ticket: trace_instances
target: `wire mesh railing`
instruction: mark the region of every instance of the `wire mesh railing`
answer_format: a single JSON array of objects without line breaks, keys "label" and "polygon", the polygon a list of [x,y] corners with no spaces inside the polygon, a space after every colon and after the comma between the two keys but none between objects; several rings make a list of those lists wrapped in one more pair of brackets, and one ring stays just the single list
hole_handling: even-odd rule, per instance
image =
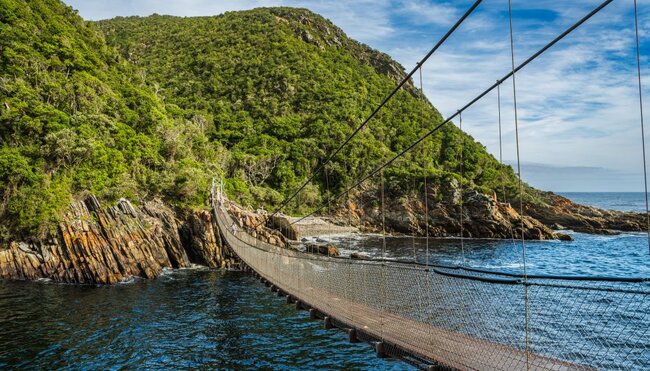
[{"label": "wire mesh railing", "polygon": [[456,267],[430,266],[389,261],[356,260],[326,257],[272,245],[252,237],[244,231],[229,228],[234,222],[224,207],[217,205],[215,209],[217,221],[226,241],[243,262],[285,292],[328,316],[340,326],[356,329],[360,334],[392,348],[394,356],[406,358],[410,357],[459,369],[537,369],[546,370],[569,369],[650,369],[650,299],[650,285],[647,281],[623,282],[604,280],[568,280],[555,277],[528,278],[529,292],[529,353],[526,357],[524,299],[521,293],[523,281],[517,278],[470,270],[460,272]]}]

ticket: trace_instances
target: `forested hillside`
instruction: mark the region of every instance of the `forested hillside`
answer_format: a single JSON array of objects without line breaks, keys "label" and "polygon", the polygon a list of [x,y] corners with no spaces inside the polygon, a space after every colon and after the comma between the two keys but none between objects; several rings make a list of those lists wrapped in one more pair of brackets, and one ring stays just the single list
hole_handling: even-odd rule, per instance
[{"label": "forested hillside", "polygon": [[[388,56],[350,39],[337,27],[327,20],[305,9],[279,8],[262,8],[249,11],[227,13],[214,17],[183,18],[167,16],[117,18],[97,23],[106,35],[108,43],[137,68],[160,100],[178,107],[177,112],[187,119],[200,123],[213,143],[223,143],[231,152],[232,160],[227,168],[229,192],[245,203],[275,205],[299,185],[370,113],[404,76],[403,68]],[[419,90],[410,82],[327,168],[331,192],[343,189],[404,148],[441,121],[440,115],[426,99],[422,102]],[[431,139],[386,172],[392,189],[403,190],[413,187],[413,178],[421,181],[425,175],[440,180],[459,174],[461,132],[449,124]],[[510,189],[515,183],[510,167],[501,168],[496,160],[469,136],[465,136],[465,175],[467,182],[484,190],[499,189],[501,180],[505,181]],[[301,196],[302,212],[322,201],[327,181],[324,172]]]},{"label": "forested hillside", "polygon": [[[58,0],[0,0],[0,240],[39,239],[58,225],[70,202],[92,194],[109,205],[123,197],[138,203],[158,198],[180,210],[205,207],[210,178],[224,175],[229,196],[246,205],[272,208],[284,200],[362,121],[404,76],[404,68],[386,55],[348,38],[340,29],[322,17],[304,9],[263,8],[208,17],[183,18],[164,16],[118,18],[95,23],[87,22]],[[357,137],[341,152],[287,210],[299,214],[313,209],[325,200],[328,191],[335,194],[350,185],[442,121],[439,113],[410,81]],[[390,196],[397,197],[420,187],[426,176],[432,184],[450,184],[454,178],[483,193],[501,192],[503,184],[511,201],[516,196],[516,179],[511,167],[501,166],[481,145],[452,125],[448,125],[385,171]],[[460,145],[463,143],[464,177],[460,176]],[[455,208],[457,200],[441,208]]]},{"label": "forested hillside", "polygon": [[96,26],[85,21],[72,9],[57,0],[0,0],[0,240],[43,236],[61,220],[61,215],[73,198],[91,193],[109,202],[125,197],[136,200],[161,196],[174,205],[188,206],[203,204],[210,177],[219,173],[226,163],[227,155],[218,142],[208,140],[199,124],[186,118],[175,106],[170,106],[161,101],[139,70],[106,45],[104,37]]}]

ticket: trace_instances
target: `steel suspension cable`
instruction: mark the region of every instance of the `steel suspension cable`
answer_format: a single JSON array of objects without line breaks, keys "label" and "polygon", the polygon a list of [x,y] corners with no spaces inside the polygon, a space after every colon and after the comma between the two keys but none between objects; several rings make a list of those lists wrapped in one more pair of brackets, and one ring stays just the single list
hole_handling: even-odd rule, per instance
[{"label": "steel suspension cable", "polygon": [[[428,193],[428,168],[425,168],[424,179],[424,195],[425,217],[425,264],[429,266],[429,216]],[[423,66],[420,66],[419,73],[419,82],[420,94],[419,98],[420,112],[420,126],[421,128],[425,127],[424,110],[425,98],[423,86]],[[425,310],[428,322],[432,320],[432,310],[427,306]],[[427,300],[422,301],[422,295],[418,295],[418,302],[421,308],[429,303]],[[431,288],[430,275],[426,275],[427,288]],[[430,340],[428,344],[431,348],[433,346],[433,342]],[[431,334],[431,328],[427,333]],[[425,166],[428,164],[425,160]],[[432,151],[432,159],[433,157],[433,149]]]},{"label": "steel suspension cable", "polygon": [[646,229],[648,233],[648,250],[650,254],[650,211],[648,195],[647,161],[646,156],[645,136],[642,89],[640,56],[639,37],[638,20],[638,11],[637,0],[634,0],[634,22],[635,32],[636,54],[637,73],[640,116],[641,135],[642,143],[643,168],[644,184],[644,194],[646,213]]},{"label": "steel suspension cable", "polygon": [[514,119],[517,161],[517,173],[519,192],[519,209],[521,224],[520,223],[521,233],[522,254],[524,289],[524,308],[525,342],[526,364],[528,371],[530,368],[529,322],[528,282],[527,276],[526,253],[524,230],[523,195],[523,183],[521,177],[520,148],[519,141],[518,114],[517,106],[516,83],[514,48],[513,26],[512,15],[512,0],[508,0],[509,26],[510,48],[512,76]]},{"label": "steel suspension cable", "polygon": [[[418,215],[414,213],[414,218],[415,220],[413,224],[412,222],[412,240],[413,258],[416,263],[417,261],[416,240],[416,235],[417,231],[419,228],[419,222],[417,216]],[[417,199],[418,189],[416,182],[416,177],[414,177],[413,182],[413,186],[412,191],[414,194],[414,199]]]},{"label": "steel suspension cable", "polygon": [[273,217],[291,202],[296,196],[300,192],[312,181],[321,168],[331,161],[368,123],[387,103],[412,77],[421,67],[446,41],[456,30],[474,11],[483,0],[476,0],[473,4],[456,22],[443,36],[434,46],[398,84],[382,101],[360,125],[345,139],[343,143],[326,158],[326,160],[319,165],[302,185],[274,211],[268,218]]},{"label": "steel suspension cable", "polygon": [[383,170],[380,174],[380,183],[381,191],[380,189],[381,205],[381,214],[382,236],[382,261],[385,261],[386,257],[385,258],[386,248],[386,240],[385,217],[385,193],[384,174]]},{"label": "steel suspension cable", "polygon": [[[347,191],[355,188],[361,185],[362,183],[378,174],[381,170],[389,166],[398,159],[410,151],[427,138],[435,133],[459,115],[459,113],[465,111],[496,88],[500,83],[495,83],[474,98],[459,110],[447,118],[424,135],[380,166],[346,190],[340,193],[334,199],[340,198]],[[503,82],[511,77],[514,73],[518,72],[549,49],[567,36],[577,28],[614,1],[615,0],[606,0],[593,10],[578,21],[515,68],[504,75],[499,81]],[[322,210],[324,207],[322,204],[319,208],[291,223],[295,224],[316,213]]]},{"label": "steel suspension cable", "polygon": [[327,169],[327,167],[324,167],[323,170],[325,174],[326,183],[328,199],[327,198],[328,213],[331,217],[332,214],[331,205],[330,190],[329,177]]},{"label": "steel suspension cable", "polygon": [[[502,128],[501,104],[500,81],[496,81],[500,84],[497,85],[497,90],[498,124],[499,146],[499,162],[500,166],[503,166],[503,151]],[[502,193],[503,201],[506,202],[507,200],[505,188],[505,174],[502,173],[501,176],[502,189]]]},{"label": "steel suspension cable", "polygon": [[[348,219],[348,226],[349,230],[348,233],[350,234],[348,244],[348,249],[351,254],[353,250],[353,246],[352,239],[353,241],[352,226],[352,210],[350,201],[349,194],[346,194],[346,207]],[[349,273],[347,278],[348,282],[353,282],[353,274],[350,268],[345,270]],[[348,300],[352,301],[354,297],[354,293],[352,289],[347,297]],[[350,318],[354,321],[354,312],[356,311],[350,309],[349,314]]]},{"label": "steel suspension cable", "polygon": [[[414,223],[412,223],[412,239],[413,261],[417,262],[416,238],[416,234],[418,233],[420,227],[420,223],[415,212],[414,214]],[[414,200],[418,199],[419,188],[417,186],[417,177],[413,177],[413,186],[410,192],[413,192]],[[422,69],[420,67],[419,72],[420,79],[422,75]],[[420,127],[423,127],[423,120],[421,120]],[[422,89],[419,94],[422,95]],[[415,208],[415,204],[413,208]]]},{"label": "steel suspension cable", "polygon": [[428,266],[429,262],[429,217],[428,196],[428,184],[427,179],[429,175],[425,174],[424,183],[425,210],[425,261]]},{"label": "steel suspension cable", "polygon": [[[332,217],[331,207],[331,203],[329,197],[330,193],[329,180],[327,169],[327,166],[323,166],[323,171],[325,176],[326,182],[328,202],[328,217]],[[334,230],[334,224],[332,223],[328,223],[329,230],[330,234],[333,234]],[[330,256],[330,250],[327,246],[326,248],[327,252],[327,256]]]}]

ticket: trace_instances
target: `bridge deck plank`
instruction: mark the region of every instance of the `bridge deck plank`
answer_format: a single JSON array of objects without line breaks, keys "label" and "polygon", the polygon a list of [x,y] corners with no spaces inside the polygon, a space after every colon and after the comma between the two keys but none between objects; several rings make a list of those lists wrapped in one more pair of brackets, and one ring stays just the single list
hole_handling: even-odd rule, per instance
[{"label": "bridge deck plank", "polygon": [[[409,319],[387,312],[375,309],[356,302],[350,301],[315,288],[310,288],[310,297],[317,297],[320,303],[328,303],[324,305],[312,304],[316,309],[387,342],[398,346],[420,357],[436,361],[461,370],[527,370],[526,352],[485,340],[480,339],[464,334],[432,326],[422,322]],[[529,358],[530,370],[584,370],[589,368],[538,355],[531,353]],[[337,317],[337,313],[353,313],[351,319],[344,315]],[[291,288],[281,288],[291,294]],[[376,330],[383,327],[388,329],[382,332]]]}]

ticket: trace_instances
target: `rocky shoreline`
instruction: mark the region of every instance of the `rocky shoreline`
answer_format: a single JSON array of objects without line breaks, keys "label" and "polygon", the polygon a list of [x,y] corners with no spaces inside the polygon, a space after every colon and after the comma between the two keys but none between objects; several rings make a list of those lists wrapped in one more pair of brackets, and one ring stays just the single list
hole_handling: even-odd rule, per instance
[{"label": "rocky shoreline", "polygon": [[473,189],[461,189],[455,180],[448,183],[430,185],[427,193],[428,205],[425,204],[425,195],[422,191],[399,197],[386,197],[387,203],[384,207],[385,217],[376,201],[379,196],[374,192],[362,189],[355,194],[348,203],[338,210],[335,218],[340,225],[348,223],[362,231],[376,232],[381,230],[382,218],[385,218],[385,230],[390,233],[437,237],[457,237],[462,235],[467,238],[481,238],[500,239],[521,238],[522,222],[524,238],[530,240],[571,240],[570,236],[561,232],[567,230],[584,233],[609,235],[625,232],[647,232],[646,215],[642,213],[605,210],[578,204],[566,198],[550,192],[540,192],[541,203],[523,203],[523,218],[516,207],[507,202],[500,202],[496,195],[488,195]]},{"label": "rocky shoreline", "polygon": [[550,192],[542,192],[546,205],[538,205],[524,204],[525,213],[556,230],[571,230],[583,233],[612,235],[622,232],[638,232],[647,231],[647,217],[644,213],[626,212],[599,209],[595,207],[577,204],[566,198]]},{"label": "rocky shoreline", "polygon": [[[376,232],[381,226],[384,218],[387,232],[392,233],[437,237],[459,237],[474,238],[508,239],[514,236],[521,236],[522,218],[518,211],[508,203],[498,201],[496,196],[490,196],[473,189],[461,190],[456,180],[446,184],[431,185],[426,194],[428,199],[425,204],[425,195],[423,191],[400,197],[389,197],[384,208],[386,215],[382,216],[381,206],[372,201],[377,199],[377,195],[366,190],[361,190],[336,214],[341,224],[351,220],[352,225],[364,231]],[[525,213],[523,217],[523,232],[525,239],[534,240],[565,239],[566,235],[556,232],[543,222]]]},{"label": "rocky shoreline", "polygon": [[146,202],[140,207],[135,207],[127,200],[122,199],[114,207],[102,208],[96,198],[92,196],[83,201],[72,204],[69,211],[55,233],[44,240],[31,242],[11,242],[4,250],[0,249],[0,275],[2,279],[20,280],[49,279],[55,282],[87,284],[114,284],[133,277],[154,278],[160,275],[165,268],[183,268],[198,264],[213,268],[229,268],[235,266],[236,260],[233,254],[223,245],[219,233],[216,233],[211,213],[205,210],[192,212],[176,213],[159,201]]},{"label": "rocky shoreline", "polygon": [[[55,282],[86,284],[115,284],[133,277],[156,278],[167,268],[185,268],[196,264],[218,269],[237,267],[237,258],[223,242],[211,211],[173,210],[159,200],[148,201],[137,207],[123,198],[115,206],[103,208],[94,196],[73,204],[54,234],[43,240],[28,242],[12,242],[0,248],[0,278],[11,280],[49,279]],[[428,215],[423,195],[390,199],[385,207],[385,225],[387,233],[427,235],[435,237],[463,236],[467,238],[511,238],[521,236],[522,217],[511,205],[471,189],[462,191],[462,208],[463,222],[461,227],[461,191],[452,182],[447,189],[436,186],[429,190]],[[296,241],[306,236],[317,236],[322,234],[381,231],[381,208],[372,202],[373,193],[360,192],[332,217],[313,217],[296,224],[294,218],[284,215],[273,217],[266,226],[262,225],[267,215],[264,210],[251,211],[231,203],[229,210],[239,228],[266,242],[288,248],[297,248]],[[644,231],[646,226],[644,214],[603,210],[578,204],[548,192],[546,206],[524,204],[524,238],[534,240],[558,239],[571,240],[569,236],[557,231],[566,229],[588,233],[613,234],[619,231]],[[306,251],[319,254],[336,255],[334,246],[309,246]]]}]

